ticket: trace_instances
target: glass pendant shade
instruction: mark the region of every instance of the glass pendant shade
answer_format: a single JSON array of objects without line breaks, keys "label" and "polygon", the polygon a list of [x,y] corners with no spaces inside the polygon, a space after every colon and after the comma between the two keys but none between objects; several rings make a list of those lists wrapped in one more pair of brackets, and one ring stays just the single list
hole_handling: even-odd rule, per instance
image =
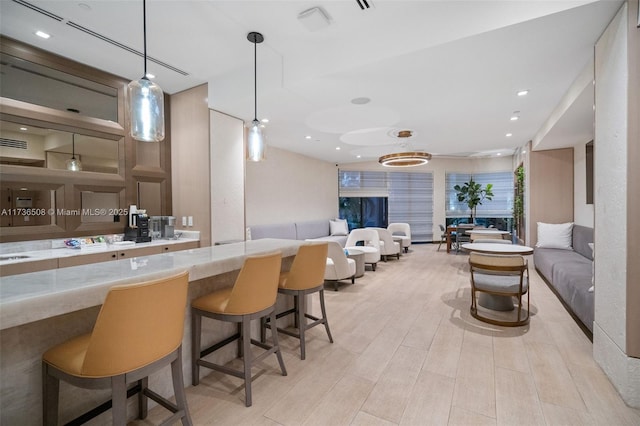
[{"label": "glass pendant shade", "polygon": [[253,120],[248,130],[247,145],[247,159],[251,161],[257,162],[265,160],[265,144],[264,137],[260,123],[258,120]]},{"label": "glass pendant shade", "polygon": [[71,157],[73,158],[67,160],[66,163],[66,169],[70,171],[81,171],[82,167],[80,161],[74,157]]},{"label": "glass pendant shade", "polygon": [[132,81],[128,84],[129,98],[129,109],[131,136],[137,140],[147,142],[158,142],[163,140],[165,136],[164,109],[164,96],[161,88],[146,77],[142,77],[141,79]]}]

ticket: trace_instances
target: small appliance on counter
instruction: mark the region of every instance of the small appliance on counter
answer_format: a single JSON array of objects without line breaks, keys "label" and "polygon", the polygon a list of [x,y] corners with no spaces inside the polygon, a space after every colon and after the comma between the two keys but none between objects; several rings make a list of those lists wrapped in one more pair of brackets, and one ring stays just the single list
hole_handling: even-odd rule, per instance
[{"label": "small appliance on counter", "polygon": [[135,205],[131,205],[130,207],[127,226],[125,227],[124,238],[125,241],[133,241],[137,243],[146,242],[151,242],[151,236],[149,226],[149,217],[146,213],[146,210],[138,210]]},{"label": "small appliance on counter", "polygon": [[173,216],[153,216],[150,218],[151,222],[151,228],[154,235],[157,235],[157,238],[166,239],[175,239],[175,224],[176,218]]}]

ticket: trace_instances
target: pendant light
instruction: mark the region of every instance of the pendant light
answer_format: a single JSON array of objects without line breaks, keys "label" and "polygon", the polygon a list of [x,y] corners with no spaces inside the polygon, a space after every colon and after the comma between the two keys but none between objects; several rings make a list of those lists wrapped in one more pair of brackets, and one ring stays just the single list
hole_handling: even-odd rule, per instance
[{"label": "pendant light", "polygon": [[129,100],[130,131],[131,137],[137,140],[147,142],[158,142],[163,140],[165,135],[164,116],[164,95],[162,90],[159,86],[148,79],[147,74],[146,22],[146,0],[143,0],[143,23],[144,45],[144,74],[141,79],[132,81],[128,84]]},{"label": "pendant light", "polygon": [[261,161],[265,159],[265,141],[260,122],[257,118],[257,44],[264,41],[263,35],[257,32],[251,32],[247,35],[247,39],[254,44],[254,118],[248,129],[247,146],[247,159],[256,162]]},{"label": "pendant light", "polygon": [[[412,167],[427,164],[432,157],[430,153],[419,151],[405,151],[403,152],[394,153],[381,156],[378,161],[382,165],[386,167]],[[413,136],[413,131],[409,130],[400,130],[394,135],[401,140],[407,140]],[[403,142],[401,146],[406,147],[409,143]]]},{"label": "pendant light", "polygon": [[79,159],[75,159],[75,134],[72,134],[72,157],[66,161],[66,166],[67,170],[72,171],[81,171],[82,169],[81,163],[80,163]]}]

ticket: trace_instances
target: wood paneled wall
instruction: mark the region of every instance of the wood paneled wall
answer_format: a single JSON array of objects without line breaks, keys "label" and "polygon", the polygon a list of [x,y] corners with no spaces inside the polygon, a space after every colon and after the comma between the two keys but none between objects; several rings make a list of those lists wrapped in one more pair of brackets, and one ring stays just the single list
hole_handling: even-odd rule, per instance
[{"label": "wood paneled wall", "polygon": [[573,197],[574,190],[573,177],[574,169],[573,148],[539,151],[531,151],[530,160],[529,180],[530,186],[529,198],[530,206],[530,216],[528,220],[531,225],[531,234],[526,244],[533,247],[537,241],[537,222],[554,223],[572,222],[574,210]]}]

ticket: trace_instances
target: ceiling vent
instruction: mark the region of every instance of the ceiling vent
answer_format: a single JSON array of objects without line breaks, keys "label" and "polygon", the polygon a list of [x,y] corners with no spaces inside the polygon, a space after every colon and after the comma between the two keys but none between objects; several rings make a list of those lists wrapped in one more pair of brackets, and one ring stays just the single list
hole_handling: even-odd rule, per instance
[{"label": "ceiling vent", "polygon": [[368,0],[356,0],[357,3],[361,10],[369,9],[371,0],[367,1]]},{"label": "ceiling vent", "polygon": [[0,147],[5,147],[9,148],[22,149],[26,150],[27,148],[27,142],[25,141],[6,138],[0,138]]},{"label": "ceiling vent", "polygon": [[41,14],[60,22],[64,20],[64,18],[58,16],[39,7],[22,0],[13,0],[14,2],[30,9]]},{"label": "ceiling vent", "polygon": [[[111,44],[119,48],[134,54],[140,57],[144,56],[142,52],[125,45],[114,40],[71,21],[67,21],[66,24],[71,27],[103,41]],[[65,21],[65,18],[58,16],[39,7],[22,0],[12,0],[16,3],[55,20],[59,22]],[[149,56],[146,56],[148,60],[157,64],[158,65],[182,75],[186,76],[190,74],[185,71]]]}]

